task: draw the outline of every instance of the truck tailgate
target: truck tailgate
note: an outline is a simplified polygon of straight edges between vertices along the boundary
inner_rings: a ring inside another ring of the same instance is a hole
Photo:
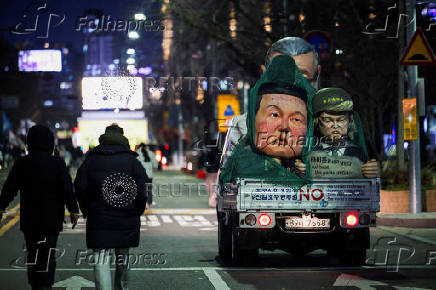
[[[238,211],[256,210],[320,210],[324,211],[333,210],[345,210],[356,209],[377,212],[380,208],[380,199],[379,195],[380,185],[380,179],[320,179],[312,180],[311,184],[305,186],[299,189],[294,188],[290,185],[282,185],[273,181],[263,181],[252,179],[238,179],[238,193],[236,198],[237,208]]]

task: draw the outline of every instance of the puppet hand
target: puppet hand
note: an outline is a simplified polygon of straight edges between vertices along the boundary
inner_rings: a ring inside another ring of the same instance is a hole
[[[295,167],[304,174],[306,174],[306,164],[301,161],[300,159],[296,159],[295,163]]]
[[[379,172],[380,172],[378,163],[375,159],[371,159],[371,160],[363,165],[362,166],[362,172],[365,178],[375,178],[379,176]]]

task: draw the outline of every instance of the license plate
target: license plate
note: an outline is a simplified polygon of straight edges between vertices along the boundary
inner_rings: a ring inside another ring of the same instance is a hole
[[[287,218],[285,226],[289,229],[317,229],[322,228],[320,229],[330,228],[330,219],[307,218],[306,218]]]

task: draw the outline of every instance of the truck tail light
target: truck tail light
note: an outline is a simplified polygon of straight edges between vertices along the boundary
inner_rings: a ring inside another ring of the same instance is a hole
[[[262,226],[269,226],[271,224],[272,220],[272,218],[267,214],[261,214],[258,219],[258,223]]]
[[[359,219],[359,223],[362,225],[368,225],[370,222],[370,216],[368,214],[364,214],[362,215],[361,215]]]
[[[256,216],[252,214],[250,214],[246,216],[245,219],[245,224],[252,226],[256,224]]]
[[[351,213],[347,214],[347,215],[345,219],[346,225],[350,227],[353,227],[357,225],[359,221],[359,219],[354,213]]]

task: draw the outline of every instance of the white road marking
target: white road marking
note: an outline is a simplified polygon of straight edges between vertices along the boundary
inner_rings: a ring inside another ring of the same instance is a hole
[[[161,217],[164,223],[173,223],[173,221],[170,216],[166,215],[161,215]]]
[[[176,215],[168,214],[148,214],[140,216],[141,226],[140,231],[146,231],[150,227],[161,227],[176,222],[178,226],[194,228],[198,228],[203,231],[215,231],[218,223],[214,216],[198,214],[199,211],[189,210],[193,213],[189,214],[180,214]],[[76,228],[73,230],[69,227],[66,226],[62,233],[69,234],[86,233],[86,219],[80,217],[77,224]]]
[[[436,246],[436,242],[423,237],[418,236],[414,235],[408,235],[395,231],[389,227],[383,226],[379,226],[376,228],[379,228],[385,231],[398,235],[414,240],[420,242],[426,243],[431,245]]]
[[[308,271],[313,272],[338,271],[361,270],[365,268],[361,267],[322,267],[312,268],[308,267],[304,268],[304,267],[297,268],[293,267],[289,268],[273,268],[265,267],[267,268],[246,267],[248,268],[238,267],[233,268],[231,267],[198,267],[160,268],[131,268],[130,271],[204,271],[205,269],[225,271],[281,271],[302,272],[306,272]],[[436,269],[436,265],[410,265],[408,266],[400,266],[399,269],[405,269],[403,270],[412,269],[432,270]],[[93,271],[92,267],[87,268],[56,268],[56,271]],[[0,268],[0,272],[28,271],[26,267],[21,268]],[[387,266],[379,266],[375,267],[371,267],[371,269],[376,269],[385,270]],[[112,271],[116,268],[111,268]]]
[[[192,208],[180,208],[182,209],[174,208],[155,208],[144,211],[147,214],[174,214],[178,215],[189,214],[213,215],[216,215],[216,209],[208,208],[210,209]]]
[[[95,287],[95,283],[84,278],[80,276],[73,276],[65,280],[57,282],[51,287],[56,288],[66,288],[66,290],[79,290],[83,287]]]
[[[212,225],[205,217],[200,215],[196,215],[195,217],[194,215],[194,219],[198,220],[203,226],[210,226]]]
[[[364,279],[364,278],[358,276],[347,274],[341,274],[335,281],[333,285],[334,286],[349,286],[347,287],[353,286],[363,290],[376,290],[376,288],[371,286],[385,286],[389,285],[383,282],[382,282]]]
[[[175,215],[174,218],[179,224],[180,226],[185,227],[198,227],[211,226],[212,224],[206,219],[202,216],[198,215],[194,216],[190,215]]]
[[[394,288],[400,290],[430,290],[432,289],[422,288],[411,287],[395,286],[391,286]]]
[[[156,227],[161,225],[156,215],[148,215],[146,216],[148,220],[147,225],[147,226]]]
[[[382,282],[373,280],[369,280],[355,275],[346,274],[344,273],[339,276],[334,283],[333,286],[346,286],[351,287],[353,286],[363,290],[376,290],[377,288],[371,286],[389,286],[389,284]],[[390,286],[393,288],[400,290],[431,290],[429,289],[419,288],[399,286]]]
[[[201,228],[198,230],[203,231],[217,231],[217,227],[207,227],[205,228]]]
[[[195,226],[193,222],[192,223],[193,219],[192,216],[182,215],[175,215],[173,218],[178,222],[180,226],[184,227]]]
[[[223,279],[221,277],[217,272],[216,270],[210,269],[204,269],[203,271],[208,278],[211,283],[214,287],[215,289],[224,290],[230,290],[230,289]]]

